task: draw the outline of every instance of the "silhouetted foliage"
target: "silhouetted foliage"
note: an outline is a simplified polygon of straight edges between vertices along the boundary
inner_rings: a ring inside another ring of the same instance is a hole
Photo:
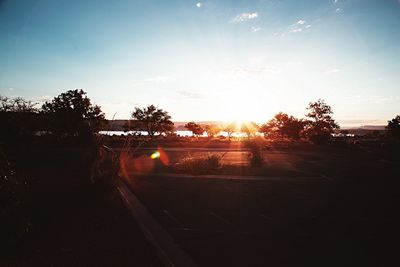
[[[203,127],[199,124],[192,121],[185,124],[184,127],[188,129],[188,130],[192,132],[193,136],[203,135],[204,131]]]
[[[50,116],[50,121],[49,130],[56,135],[63,135],[74,136],[93,133],[101,129],[106,122],[104,113],[101,111],[100,107],[96,105],[92,105],[90,99],[86,96],[86,92],[77,89],[75,90],[70,90],[57,96],[50,102],[46,102],[42,107],[42,112]]]
[[[37,131],[41,130],[44,120],[38,113],[35,107],[36,103],[19,98],[9,98],[0,96],[0,120],[4,130],[0,132],[0,144],[4,142],[4,147],[8,147],[5,149],[11,148],[17,144],[23,146],[27,144],[31,138]]]
[[[388,134],[389,137],[395,140],[400,141],[400,115],[397,115],[396,117],[389,121],[388,120],[388,124],[386,127]]]
[[[260,127],[260,132],[264,133],[265,137],[273,137],[280,136],[281,138],[285,137],[293,139],[300,139],[300,134],[304,128],[305,124],[303,120],[288,115],[284,113],[280,112],[274,116],[274,118],[269,121],[265,124]]]
[[[254,136],[258,131],[260,127],[259,126],[257,123],[253,122],[243,122],[241,126],[241,132],[245,133],[248,137]]]
[[[263,164],[263,160],[261,146],[254,138],[253,140],[251,139],[245,142],[245,146],[249,149],[249,155],[248,153],[249,161],[250,165],[253,167],[261,167]]]
[[[175,166],[175,169],[180,172],[188,173],[193,174],[207,174],[220,168],[222,164],[221,163],[222,156],[215,154],[209,154],[205,156],[195,157],[189,157],[181,159]]]
[[[228,136],[229,142],[231,138],[233,133],[235,132],[236,128],[236,124],[233,122],[232,122],[228,124],[222,129],[227,133]]]
[[[163,133],[167,133],[173,131],[174,125],[168,112],[161,109],[153,105],[150,105],[144,108],[135,108],[135,111],[132,112],[131,118],[137,121],[137,125],[136,126],[139,131],[143,129],[148,132],[148,137],[153,138],[156,133],[162,134]]]
[[[308,107],[309,113],[305,115],[311,119],[307,121],[306,126],[304,133],[313,143],[319,144],[326,143],[331,138],[331,134],[335,131],[334,130],[339,128],[338,124],[334,120],[331,116],[333,113],[332,108],[324,102],[325,101],[320,99],[316,102],[311,102]]]
[[[15,98],[10,98],[2,96],[0,96],[0,112],[28,112],[35,113],[38,111],[36,107],[37,103],[33,103],[33,102],[19,97]]]
[[[213,137],[219,133],[221,129],[220,128],[218,125],[214,124],[204,125],[204,129],[206,132],[208,137]]]
[[[0,201],[1,205],[0,214],[0,235],[5,249],[13,249],[14,247],[29,230],[30,223],[30,219],[28,215],[26,204],[26,199],[28,184],[26,179],[17,173],[13,167],[8,161],[0,149]]]

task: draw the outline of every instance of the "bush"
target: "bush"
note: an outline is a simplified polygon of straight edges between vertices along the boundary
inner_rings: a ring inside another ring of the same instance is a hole
[[[211,171],[219,169],[221,166],[221,158],[223,158],[219,155],[213,154],[208,154],[207,156],[197,157],[191,157],[185,158],[178,162],[176,166],[176,170],[187,173],[196,174],[206,174],[211,172]]]
[[[248,154],[250,165],[253,167],[261,167],[263,164],[263,159],[262,155],[261,144],[256,141],[258,140],[248,140],[245,144],[246,147],[249,148],[249,154]]]
[[[4,248],[0,247],[2,251],[8,249],[12,249],[21,242],[22,239],[29,230],[30,224],[30,219],[27,210],[26,201],[28,190],[28,186],[27,179],[16,173],[16,172],[12,166],[0,150],[0,201],[1,205],[0,212],[0,234]]]

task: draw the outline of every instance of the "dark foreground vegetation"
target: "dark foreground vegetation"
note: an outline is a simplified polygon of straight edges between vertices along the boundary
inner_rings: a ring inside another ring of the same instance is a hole
[[[98,153],[101,142],[95,134],[97,125],[104,121],[97,106],[92,106],[83,91],[75,90],[61,95],[46,105],[42,112],[37,110],[31,102],[20,99],[2,99],[2,109],[0,113],[3,126],[0,141],[0,237],[0,266],[105,266],[125,265],[142,266],[160,266],[155,250],[151,247],[125,207],[113,185],[116,172],[112,162],[102,159]],[[41,131],[49,131],[44,135],[37,135]]]
[[[185,126],[193,132],[193,137],[180,137],[173,133],[173,124],[168,112],[153,106],[142,109],[136,108],[126,128],[148,131],[146,136],[101,136],[96,133],[108,126],[100,107],[93,105],[82,90],[73,90],[62,94],[38,109],[34,103],[21,99],[1,98],[0,116],[4,130],[0,133],[1,265],[108,265],[161,266],[154,250],[123,205],[114,183],[122,178],[180,245],[202,266],[339,266],[387,266],[394,254],[396,246],[391,244],[399,237],[397,208],[399,200],[400,116],[388,122],[386,131],[365,136],[349,136],[345,133],[334,138],[332,134],[339,129],[332,116],[332,109],[322,100],[310,103],[306,119],[298,119],[281,112],[262,126],[252,123],[220,125],[200,125],[192,121]],[[231,134],[237,131],[245,132],[246,137],[236,138]],[[217,136],[221,129],[228,133],[227,137]],[[200,137],[205,130],[208,137]]]

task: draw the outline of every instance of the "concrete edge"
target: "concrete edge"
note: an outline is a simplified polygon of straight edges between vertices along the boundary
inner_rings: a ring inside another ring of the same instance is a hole
[[[149,243],[155,248],[160,259],[166,266],[175,267],[193,267],[197,265],[194,262],[180,247],[169,234],[150,214],[145,207],[123,181],[119,180],[117,188],[125,204],[125,205],[134,217]]]

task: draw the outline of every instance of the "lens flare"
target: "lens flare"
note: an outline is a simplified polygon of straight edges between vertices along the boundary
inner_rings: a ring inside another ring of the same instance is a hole
[[[120,169],[121,175],[127,179],[132,178],[135,174],[139,174],[148,173],[152,171],[154,169],[155,165],[154,161],[147,155],[142,155],[137,157],[133,157],[128,154],[129,153],[123,152],[120,156]]]
[[[155,159],[160,158],[161,155],[159,151],[154,152],[153,155],[152,153],[150,157],[152,158],[150,159]]]
[[[163,165],[168,166],[170,162],[169,158],[167,154],[164,149],[160,146],[158,146],[158,151],[160,155],[160,161],[161,161]]]

